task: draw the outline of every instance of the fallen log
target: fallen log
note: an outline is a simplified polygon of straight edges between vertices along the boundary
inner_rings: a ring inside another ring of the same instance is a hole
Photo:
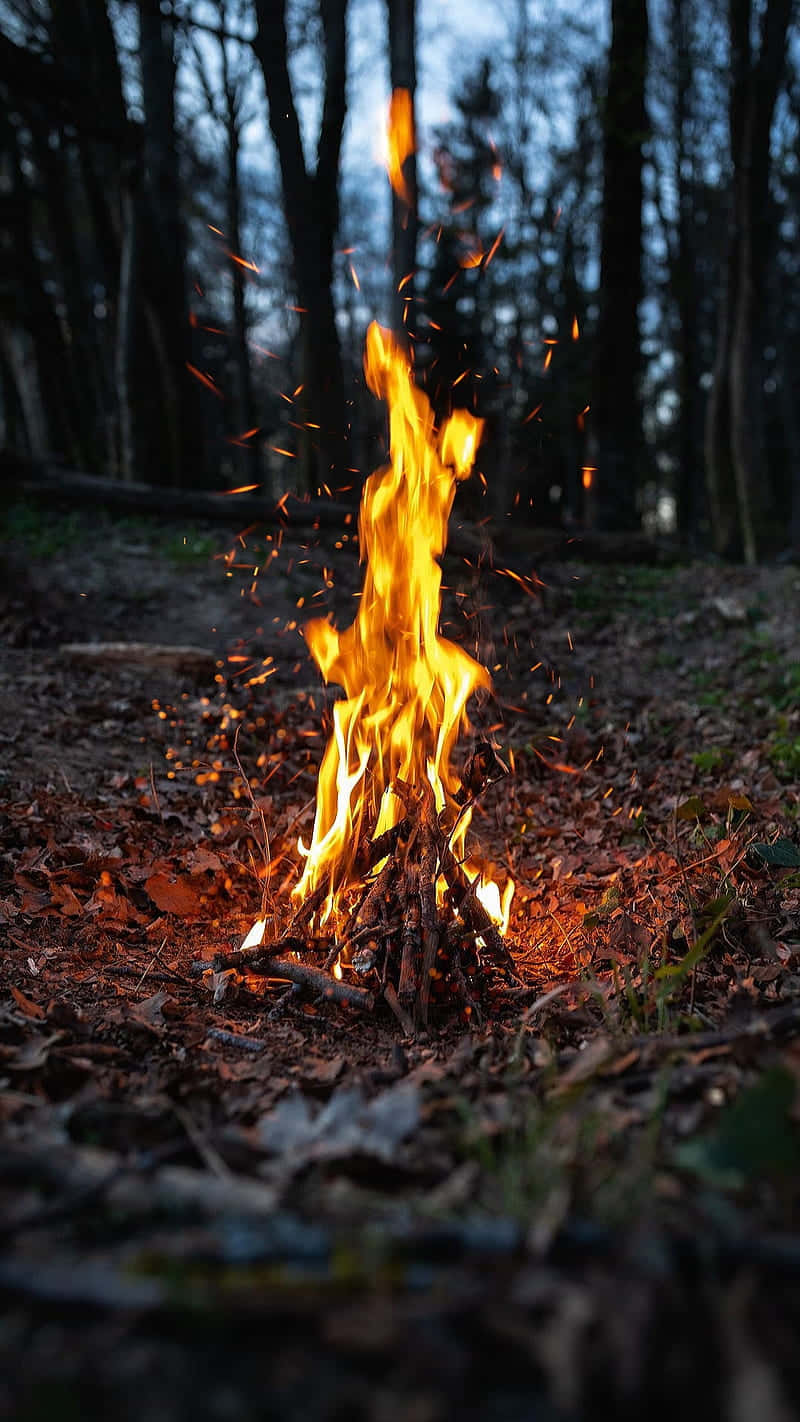
[[[60,501],[71,507],[99,507],[113,512],[155,516],[164,519],[190,519],[194,522],[211,521],[238,527],[253,524],[307,532],[314,529],[357,530],[357,505],[324,498],[302,498],[289,493],[275,503],[266,493],[196,490],[151,485],[138,481],[125,481],[63,469],[57,465],[24,460],[6,455],[0,461],[0,475],[4,484],[29,498],[46,499],[48,506]],[[449,536],[448,552],[474,559],[490,545],[486,533],[455,525]]]

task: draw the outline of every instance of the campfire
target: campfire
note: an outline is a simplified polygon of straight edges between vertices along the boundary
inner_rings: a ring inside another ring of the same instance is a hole
[[[341,686],[345,696],[333,704],[332,728],[319,773],[311,844],[298,843],[305,867],[293,894],[293,911],[284,935],[265,949],[267,919],[258,920],[237,953],[220,957],[214,965],[283,977],[349,1003],[370,1007],[381,993],[407,1031],[426,1025],[431,1003],[456,1003],[464,1015],[479,1015],[489,977],[513,975],[513,961],[504,940],[514,886],[510,876],[502,888],[467,851],[467,836],[476,799],[507,769],[489,740],[475,740],[458,773],[452,759],[457,740],[468,731],[467,701],[478,688],[491,689],[490,674],[461,647],[440,635],[441,566],[456,486],[470,474],[483,424],[467,411],[456,411],[437,430],[428,398],[414,384],[409,358],[391,333],[373,322],[366,337],[365,372],[370,389],[389,404],[389,462],[366,481],[358,520],[364,577],[356,619],[341,633],[325,618],[306,625],[306,642],[326,682]],[[275,957],[290,951],[295,961]]]
[[[452,760],[457,741],[470,731],[466,707],[474,692],[492,688],[489,673],[462,648],[440,635],[441,567],[456,486],[470,475],[484,423],[466,410],[457,410],[438,428],[427,396],[416,386],[405,344],[374,322],[367,332],[364,366],[368,387],[388,404],[390,461],[366,480],[359,515],[359,544],[365,571],[356,620],[342,633],[327,619],[315,619],[305,627],[306,642],[325,681],[339,686],[345,695],[333,705],[332,728],[318,776],[315,817],[310,844],[297,843],[304,861],[287,930],[266,948],[267,918],[259,918],[236,953],[217,956],[215,968],[266,974],[369,1009],[381,994],[407,1033],[427,1025],[431,1003],[456,1004],[465,1016],[479,1017],[491,982],[514,979],[513,960],[505,941],[514,882],[508,876],[502,889],[466,847],[475,800],[508,770],[488,739],[475,739],[458,772]],[[402,165],[413,148],[413,120],[407,93],[394,93],[389,124],[389,176],[397,197],[408,203]]]

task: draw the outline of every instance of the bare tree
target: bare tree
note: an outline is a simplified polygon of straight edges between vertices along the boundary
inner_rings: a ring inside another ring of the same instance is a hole
[[[231,31],[227,0],[217,0],[218,28],[216,32],[220,66],[219,94],[210,75],[203,45],[193,42],[197,71],[209,113],[222,128],[224,135],[224,183],[227,241],[231,280],[230,356],[234,372],[234,393],[233,410],[236,429],[229,433],[241,435],[257,426],[248,332],[246,269],[242,257],[243,194],[241,180],[241,145],[243,128],[248,116],[245,109],[247,85],[252,66],[249,45],[231,36],[239,30]],[[241,477],[248,480],[257,478],[258,445],[251,441],[238,445],[237,452]]]
[[[159,0],[139,0],[139,41],[144,117],[144,182],[148,220],[140,232],[140,267],[147,292],[147,316],[158,364],[159,379],[166,418],[166,466],[162,482],[179,485],[197,480],[197,472],[202,469],[202,447],[195,386],[187,369],[191,356],[185,256],[186,245],[181,206],[181,192],[175,120],[175,87],[176,67],[173,16],[162,13]]]
[[[767,0],[760,14],[757,44],[754,40],[754,0],[729,0],[728,17],[731,65],[729,120],[732,169],[730,238],[721,300],[716,359],[706,421],[706,468],[716,551],[727,556],[741,551],[749,564],[757,560],[759,539],[768,513],[769,492],[764,469],[763,387],[760,321],[769,249],[769,212],[770,138],[774,111],[784,72],[788,28],[794,0]]]
[[[324,59],[324,84],[314,170],[307,166],[289,70],[285,0],[256,0],[257,31],[254,47],[263,72],[269,110],[269,120],[278,155],[300,325],[300,375],[303,388],[295,408],[299,410],[298,451],[299,478],[310,490],[340,476],[346,467],[346,419],[341,351],[332,292],[334,246],[339,222],[339,166],[346,105],[346,0],[320,0]]]
[[[648,20],[646,0],[611,0],[612,27],[604,117],[603,174],[603,201],[601,227],[600,311],[596,333],[592,389],[592,427],[597,464],[596,521],[600,528],[635,528],[638,524],[635,495],[642,445],[640,398],[640,337],[638,311],[642,293],[642,179],[643,147],[647,132],[645,97],[648,44]]]

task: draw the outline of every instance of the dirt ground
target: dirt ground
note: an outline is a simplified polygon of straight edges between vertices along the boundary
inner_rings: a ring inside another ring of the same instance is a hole
[[[800,1196],[800,568],[581,564],[578,545],[534,554],[519,529],[473,557],[447,556],[443,626],[493,670],[494,693],[472,711],[475,730],[493,737],[513,773],[486,793],[473,827],[482,855],[517,883],[509,937],[522,986],[492,988],[479,1021],[444,1010],[420,1038],[406,1039],[383,1004],[371,1014],[303,995],[286,999],[285,982],[192,969],[234,946],[264,907],[277,936],[297,869],[296,836],[308,832],[330,698],[308,659],[300,630],[310,614],[350,619],[360,575],[353,538],[174,526],[21,507],[8,510],[0,566],[0,1410],[25,1420],[49,1416],[337,1419],[568,1419],[602,1415],[790,1418],[800,1389]],[[192,672],[150,668],[139,651],[121,666],[64,649],[95,640],[192,646],[205,653]]]

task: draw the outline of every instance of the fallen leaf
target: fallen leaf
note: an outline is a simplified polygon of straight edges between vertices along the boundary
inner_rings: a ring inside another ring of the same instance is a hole
[[[10,990],[13,997],[17,1005],[26,1017],[40,1020],[44,1018],[45,1014],[41,1006],[29,999],[15,986],[11,985]]]
[[[689,821],[701,818],[706,812],[706,806],[703,800],[697,795],[693,795],[676,807],[675,812],[676,818],[683,821]]]
[[[84,907],[69,884],[53,880],[50,885],[51,899],[53,904],[60,908],[61,912],[67,916],[74,916],[83,915]]]
[[[420,1117],[420,1101],[418,1088],[406,1080],[396,1084],[370,1101],[365,1101],[361,1086],[341,1087],[315,1115],[313,1103],[299,1092],[286,1097],[259,1121],[256,1129],[261,1144],[269,1152],[289,1160],[292,1172],[301,1169],[312,1160],[332,1160],[366,1156],[391,1164],[395,1159],[401,1143],[418,1128]]]
[[[163,1009],[167,1003],[172,1001],[168,992],[161,990],[139,1003],[131,1004],[129,1009],[130,1015],[134,1020],[149,1028],[164,1025]]]
[[[198,895],[197,890],[188,877],[170,876],[164,873],[156,873],[147,880],[144,887],[150,898],[162,912],[180,916],[188,916],[198,911]]]
[[[184,863],[192,875],[207,872],[216,873],[222,869],[222,862],[218,855],[203,846],[201,846],[187,853],[184,857]]]

